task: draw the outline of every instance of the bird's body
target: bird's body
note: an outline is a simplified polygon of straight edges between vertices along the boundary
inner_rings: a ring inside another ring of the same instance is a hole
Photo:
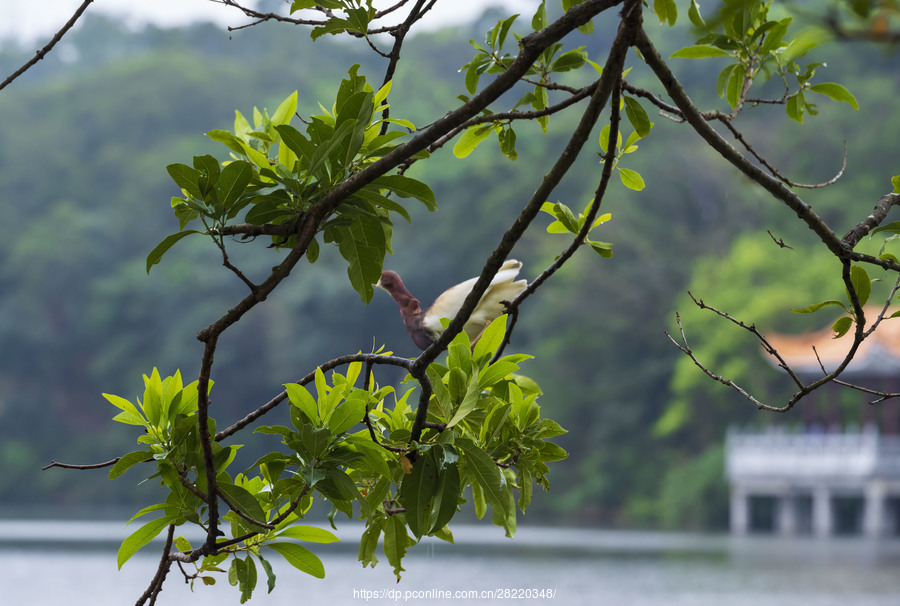
[[[388,292],[398,305],[408,332],[416,345],[424,350],[436,340],[444,330],[441,319],[455,317],[478,278],[473,278],[452,287],[441,294],[427,310],[423,310],[419,301],[409,292],[396,272],[385,270],[382,274],[377,286]],[[505,312],[505,306],[500,302],[512,300],[527,287],[527,280],[514,281],[522,265],[520,261],[508,260],[502,266],[493,279],[463,328],[473,343],[491,322]]]

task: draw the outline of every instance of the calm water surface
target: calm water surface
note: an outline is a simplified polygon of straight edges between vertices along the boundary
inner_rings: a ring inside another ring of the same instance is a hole
[[[515,540],[505,539],[496,527],[456,529],[457,546],[436,542],[416,546],[407,556],[402,580],[398,584],[384,557],[375,569],[363,569],[356,560],[353,528],[341,530],[347,541],[343,547],[311,546],[325,563],[326,577],[323,581],[299,573],[272,554],[269,558],[279,579],[272,594],[265,594],[265,578],[261,578],[250,604],[272,605],[453,604],[500,604],[647,606],[897,606],[900,602],[900,545],[896,542],[875,543],[861,540],[785,540],[763,537],[743,539],[676,534],[521,528]],[[21,605],[99,606],[133,604],[149,583],[158,563],[158,545],[152,545],[116,571],[114,542],[124,534],[119,524],[62,524],[51,527],[0,521],[0,604]],[[174,567],[158,602],[162,605],[208,605],[239,604],[239,595],[222,574],[214,587],[196,585],[193,595]],[[64,543],[50,537],[68,537]]]

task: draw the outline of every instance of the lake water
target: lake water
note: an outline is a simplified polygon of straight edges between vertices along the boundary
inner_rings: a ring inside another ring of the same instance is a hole
[[[327,577],[322,581],[299,573],[273,554],[269,557],[279,580],[272,594],[265,594],[265,578],[261,578],[250,604],[268,605],[459,604],[475,605],[505,603],[570,606],[897,606],[900,602],[900,542],[875,542],[858,539],[828,540],[754,537],[740,539],[724,536],[536,528],[521,527],[515,540],[506,539],[497,527],[462,527],[454,529],[457,545],[429,541],[412,549],[404,561],[405,573],[398,584],[384,557],[375,569],[363,569],[356,559],[357,528],[341,527],[342,547],[311,545],[324,562]],[[145,589],[156,569],[161,545],[151,545],[116,571],[116,542],[126,534],[118,523],[45,523],[0,521],[0,603],[5,605],[106,606],[133,604]],[[239,603],[239,594],[221,574],[215,587],[196,586],[193,595],[174,566],[157,604],[207,606]]]

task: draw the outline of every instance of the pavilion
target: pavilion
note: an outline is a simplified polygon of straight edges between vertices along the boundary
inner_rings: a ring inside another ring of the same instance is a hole
[[[877,396],[829,384],[812,393],[799,407],[802,427],[793,431],[775,428],[759,431],[730,430],[726,442],[726,472],[731,488],[731,528],[733,533],[772,532],[783,535],[808,534],[824,537],[839,534],[860,534],[870,537],[900,536],[900,437],[898,433],[898,402],[892,399],[872,405]],[[863,343],[840,379],[878,391],[900,392],[900,319],[889,319]],[[799,376],[811,381],[837,366],[851,345],[850,335],[835,340],[830,327],[823,330],[799,335],[772,335],[766,338]],[[839,402],[849,397],[858,398],[858,422],[843,425]],[[879,310],[866,310],[868,318],[875,318]]]

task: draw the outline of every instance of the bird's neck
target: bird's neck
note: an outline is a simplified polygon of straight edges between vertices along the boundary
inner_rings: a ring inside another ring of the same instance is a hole
[[[400,281],[390,292],[391,296],[395,301],[400,309],[401,315],[407,330],[414,342],[419,348],[424,350],[433,342],[434,338],[423,325],[422,320],[424,313],[419,300],[410,293]]]

